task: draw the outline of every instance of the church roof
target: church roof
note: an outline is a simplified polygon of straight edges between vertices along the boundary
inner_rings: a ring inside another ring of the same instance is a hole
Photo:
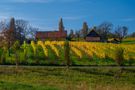
[[[36,31],[36,33],[56,33],[61,31],[57,31],[55,31],[57,30],[53,31]],[[62,31],[63,32],[68,32],[66,31]]]

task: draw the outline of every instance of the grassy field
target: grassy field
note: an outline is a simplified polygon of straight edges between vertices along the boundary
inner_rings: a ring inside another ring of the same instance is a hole
[[[135,38],[127,38],[123,40],[122,44],[135,44]]]
[[[19,67],[19,69],[17,71],[15,67],[1,66],[0,67],[0,90],[134,90],[135,86],[135,68],[128,68],[124,69],[123,73],[121,74],[119,78],[117,78],[115,77],[117,72],[119,72],[119,68],[105,68],[98,67],[100,68],[92,67],[94,68],[86,67],[87,68],[76,67],[67,69],[66,67]]]

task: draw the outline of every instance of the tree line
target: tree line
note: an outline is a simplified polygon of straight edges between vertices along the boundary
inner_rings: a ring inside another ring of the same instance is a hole
[[[29,22],[21,19],[17,20],[16,21],[13,17],[12,19],[11,17],[10,22],[2,21],[0,21],[0,42],[1,42],[0,46],[5,44],[2,43],[5,43],[10,46],[7,47],[10,47],[14,41],[18,40],[20,43],[21,44],[25,41],[29,39],[30,38],[34,39],[35,38],[35,34],[39,29],[32,26],[28,23]],[[83,22],[82,29],[78,30],[75,30],[71,29],[70,32],[67,37],[68,40],[73,40],[71,39],[75,38],[79,41],[81,39],[85,40],[87,35],[88,35],[88,34],[93,28],[101,37],[101,41],[106,42],[107,42],[109,38],[114,38],[118,40],[120,42],[122,42],[123,38],[128,37],[126,36],[131,37],[135,37],[135,32],[131,33],[133,34],[128,35],[128,27],[126,26],[121,26],[119,25],[115,27],[114,26],[111,22],[104,22],[97,26],[91,27],[88,26],[87,22]],[[64,28],[63,24],[64,25],[62,21],[62,25],[58,25],[60,26],[58,27],[63,26],[63,28]],[[7,42],[4,42],[5,41]]]
[[[87,22],[84,22],[82,26],[82,29],[78,30],[75,31],[75,33],[73,29],[71,29],[69,34],[68,37],[71,41],[73,38],[78,38],[79,41],[79,38],[83,38],[85,41],[85,39],[89,32],[93,29],[101,36],[101,41],[106,42],[107,42],[109,38],[113,38],[119,40],[117,41],[122,42],[124,38],[128,36],[129,37],[135,37],[135,32],[134,32],[130,35],[128,35],[128,27],[126,26],[120,26],[122,25],[115,26],[110,22],[104,22],[97,26],[95,26],[91,28],[90,29],[87,23]]]

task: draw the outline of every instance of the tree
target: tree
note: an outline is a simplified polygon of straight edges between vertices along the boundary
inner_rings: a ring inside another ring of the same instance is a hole
[[[68,36],[68,40],[71,40],[74,36],[74,32],[71,28],[69,35]]]
[[[21,20],[16,20],[15,24],[16,24],[15,28],[16,27],[17,36],[16,34],[17,41],[18,39],[21,44],[25,41],[27,36],[29,33],[29,25],[27,21],[20,19]]]
[[[24,20],[21,19],[17,20],[13,19],[15,18],[11,18],[10,23],[7,23],[5,20],[0,22],[0,42],[6,41],[7,43],[8,41],[8,45],[11,46],[9,43],[9,41],[14,42],[17,40],[21,43],[19,44],[23,44],[23,42],[27,40],[29,38],[35,38],[35,32],[39,29],[32,26],[30,26],[28,22]],[[0,45],[1,47],[1,43]]]
[[[122,41],[126,36],[128,33],[128,28],[125,26],[118,26],[115,31],[115,37],[119,39],[120,42],[122,42]]]
[[[5,43],[4,37],[5,39],[4,34],[4,30],[5,32],[8,28],[8,25],[5,20],[1,21],[0,22],[0,47],[1,47],[5,46],[4,42]]]
[[[59,24],[59,31],[62,32],[64,31],[64,27],[62,18],[61,17]]]
[[[72,28],[70,31],[70,34],[69,34],[72,38],[74,36],[74,32]]]
[[[108,37],[113,27],[113,24],[109,22],[104,22],[98,26],[96,31],[100,34],[102,41],[107,41],[108,39]]]
[[[79,39],[81,35],[80,36],[80,31],[77,31],[76,30],[75,35],[79,42]]]
[[[84,39],[85,39],[88,33],[88,27],[87,22],[85,22],[83,23],[82,34]]]
[[[7,25],[6,20],[2,20],[1,22],[0,20],[0,33],[4,30],[8,28],[8,23]]]
[[[25,38],[28,38],[29,37],[33,39],[35,38],[36,31],[40,30],[38,29],[40,28],[36,28],[31,26],[29,28],[29,33],[28,37]]]
[[[15,23],[15,19],[13,18],[10,19],[9,27],[4,29],[2,32],[4,39],[5,43],[6,41],[7,43],[6,42],[8,50],[8,54],[10,57],[10,49],[12,45],[13,45],[16,40],[16,36]]]

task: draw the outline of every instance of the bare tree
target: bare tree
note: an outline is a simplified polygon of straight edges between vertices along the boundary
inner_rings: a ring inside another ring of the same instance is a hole
[[[35,27],[29,26],[29,33],[27,38],[30,38],[35,39],[36,30],[37,31],[40,29]]]
[[[126,36],[128,33],[128,28],[125,26],[118,26],[115,31],[115,37],[119,39],[120,42],[122,42],[122,41]]]
[[[1,22],[0,20],[0,33],[5,29],[7,28],[6,20],[2,20]]]
[[[107,41],[108,40],[108,36],[111,31],[113,27],[113,24],[109,22],[104,22],[96,28],[98,30],[96,30],[101,36],[102,41]]]
[[[6,23],[6,20],[2,20],[1,22],[0,20],[0,36],[3,36],[3,31],[5,31],[9,29],[9,23]]]
[[[0,21],[0,47],[4,46],[4,35],[3,31],[7,30],[7,27],[8,29],[5,19],[4,21]]]
[[[16,20],[15,25],[16,23],[16,30],[17,34],[16,38],[21,42],[19,43],[23,43],[24,40],[26,40],[26,38],[29,33],[29,28],[28,30],[29,25],[27,21],[20,19],[21,20]]]

